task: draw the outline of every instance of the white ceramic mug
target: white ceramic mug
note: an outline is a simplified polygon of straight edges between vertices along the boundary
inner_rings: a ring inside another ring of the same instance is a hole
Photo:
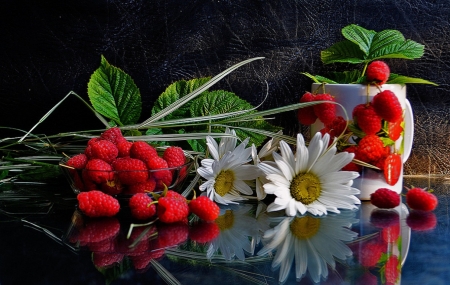
[[[327,84],[324,86],[325,90],[322,89],[322,84],[312,84],[311,92],[326,93],[333,95],[335,100],[345,108],[345,113],[340,106],[336,106],[337,114],[352,121],[352,112],[355,106],[362,104],[367,102],[367,94],[370,100],[381,91],[377,87],[357,84]],[[410,104],[406,96],[406,86],[398,84],[385,84],[381,86],[381,90],[391,90],[397,96],[404,111],[404,135],[396,141],[396,147],[398,150],[403,142],[402,162],[406,162],[411,152],[414,133],[414,125],[412,109]],[[383,173],[369,168],[364,167],[360,176],[354,180],[353,186],[361,191],[359,198],[362,200],[370,200],[370,194],[381,188],[387,188],[395,191],[401,194],[403,186],[403,168],[400,177],[397,183],[392,186],[386,183]],[[311,127],[312,134],[314,134],[323,128],[323,124],[317,120]]]

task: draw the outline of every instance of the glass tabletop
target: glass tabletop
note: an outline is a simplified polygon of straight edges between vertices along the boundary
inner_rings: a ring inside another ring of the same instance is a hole
[[[76,208],[76,197],[64,180],[51,185],[2,185],[0,201],[0,284],[244,284],[445,284],[450,278],[449,245],[448,185],[446,179],[404,178],[404,186],[431,187],[440,201],[436,211],[424,213],[412,211],[403,203],[395,209],[385,210],[379,209],[364,201],[356,211],[346,211],[321,217],[306,216],[290,217],[265,212],[266,205],[261,202],[251,201],[244,204],[221,208],[220,216],[213,224],[193,219],[182,223],[164,224],[153,222],[146,224],[133,224],[129,217],[120,215],[114,218],[94,219],[84,216]]]

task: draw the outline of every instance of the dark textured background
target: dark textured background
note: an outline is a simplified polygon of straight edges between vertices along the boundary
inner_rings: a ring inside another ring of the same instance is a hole
[[[71,90],[86,98],[87,83],[92,72],[99,66],[101,53],[111,63],[129,73],[140,89],[145,107],[141,120],[148,118],[152,102],[173,81],[203,76],[211,76],[242,60],[263,55],[265,59],[247,65],[225,78],[218,87],[232,91],[254,104],[260,103],[266,91],[264,81],[268,82],[270,95],[261,109],[265,109],[298,102],[299,96],[309,88],[311,81],[299,73],[306,72],[321,74],[334,68],[343,70],[344,66],[323,66],[320,60],[320,51],[341,39],[340,29],[345,26],[354,23],[373,30],[398,29],[408,38],[424,44],[426,49],[424,58],[415,61],[393,60],[389,63],[393,72],[409,76],[425,78],[438,83],[439,87],[420,85],[408,85],[408,97],[415,113],[416,133],[412,155],[406,166],[406,174],[449,174],[449,101],[448,97],[450,41],[450,8],[447,0],[430,1],[416,0],[304,1],[248,1],[30,1],[5,0],[0,11],[0,81],[0,125],[28,130],[51,108]],[[35,131],[48,134],[102,127],[84,105],[74,97],[68,100],[44,123]],[[294,112],[277,117],[276,123],[283,126],[287,134],[293,135],[300,130]],[[1,138],[11,133],[1,128]]]

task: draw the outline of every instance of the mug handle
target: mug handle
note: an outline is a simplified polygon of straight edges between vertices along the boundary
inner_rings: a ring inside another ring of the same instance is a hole
[[[404,119],[405,123],[404,136],[403,138],[404,142],[403,163],[405,163],[409,157],[411,153],[413,141],[414,133],[414,124],[413,113],[411,105],[408,99],[405,99],[405,117]]]

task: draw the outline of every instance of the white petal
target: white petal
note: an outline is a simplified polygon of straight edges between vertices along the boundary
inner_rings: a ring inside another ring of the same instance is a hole
[[[274,159],[278,166],[281,171],[286,178],[287,180],[291,181],[293,178],[295,174],[294,175],[294,170],[291,166],[291,165],[286,164],[286,163],[280,155],[276,153],[273,153],[273,155]]]
[[[240,192],[246,195],[252,195],[253,193],[252,189],[244,182],[239,180],[235,180],[233,184],[234,188]]]

